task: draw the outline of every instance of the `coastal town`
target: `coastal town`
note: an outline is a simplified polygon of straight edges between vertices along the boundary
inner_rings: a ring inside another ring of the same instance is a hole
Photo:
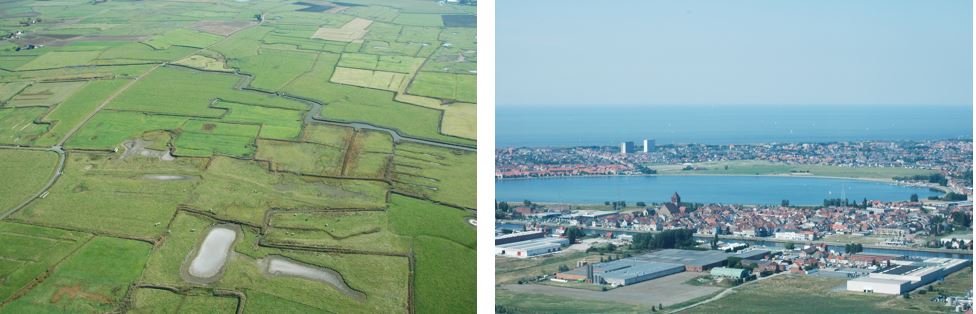
[[[846,244],[855,242],[871,246],[886,247],[933,248],[972,250],[972,237],[970,226],[972,222],[973,207],[971,201],[939,202],[922,200],[890,202],[861,200],[844,204],[810,207],[790,206],[784,203],[777,206],[758,206],[705,204],[683,201],[676,191],[667,202],[646,204],[642,202],[629,206],[623,202],[609,202],[603,206],[589,206],[533,203],[528,200],[520,204],[498,203],[496,210],[496,219],[523,223],[535,228],[558,228],[573,227],[588,228],[610,232],[657,232],[665,230],[689,229],[699,236],[719,236],[730,238],[805,243],[813,242]]]
[[[741,167],[733,162],[758,161],[781,167],[779,174],[798,175],[818,175],[817,170],[829,169],[834,174],[856,169],[907,169],[932,170],[932,174],[923,176],[893,176],[881,178],[913,184],[924,184],[961,194],[972,195],[972,140],[948,140],[922,141],[873,141],[818,143],[784,143],[716,145],[690,144],[654,145],[654,140],[644,140],[643,145],[625,142],[617,146],[539,147],[500,148],[496,150],[496,178],[601,175],[694,174],[700,173],[729,172],[740,174],[764,174],[771,171],[770,167]]]

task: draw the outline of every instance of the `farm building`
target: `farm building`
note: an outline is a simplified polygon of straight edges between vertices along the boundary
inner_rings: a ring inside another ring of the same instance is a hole
[[[549,254],[561,251],[561,247],[568,244],[568,239],[562,238],[538,238],[530,240],[508,243],[495,246],[496,255],[519,258],[525,258]]]
[[[899,294],[911,291],[942,278],[969,265],[972,261],[960,259],[938,258],[929,258],[921,261],[915,260],[890,260],[891,266],[870,274],[867,276],[849,280],[846,287],[849,291],[881,293],[886,294]]]
[[[749,275],[749,271],[745,269],[735,268],[719,267],[715,267],[710,270],[710,275],[716,277],[724,277],[734,279],[741,279],[746,277]]]

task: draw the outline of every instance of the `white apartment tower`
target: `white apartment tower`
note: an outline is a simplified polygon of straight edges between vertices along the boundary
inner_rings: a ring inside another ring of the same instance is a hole
[[[645,153],[649,153],[654,151],[655,145],[655,140],[651,139],[644,139],[643,142],[643,152]]]

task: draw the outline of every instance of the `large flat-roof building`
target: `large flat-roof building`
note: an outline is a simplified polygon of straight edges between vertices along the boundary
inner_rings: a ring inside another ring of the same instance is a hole
[[[705,251],[690,250],[670,249],[661,250],[636,257],[643,260],[664,263],[672,263],[684,265],[686,271],[702,272],[718,266],[724,265],[729,257],[738,257],[744,259],[752,259],[761,258],[771,252],[767,250],[753,250],[736,253],[729,253],[722,251],[711,250]]]
[[[650,253],[609,262],[585,265],[569,271],[557,273],[556,278],[565,280],[578,281],[583,281],[600,284],[620,285],[628,285],[685,271],[693,271],[700,272],[724,265],[729,257],[738,257],[744,259],[752,259],[763,258],[771,252],[767,250],[754,250],[738,253],[730,253],[714,250],[705,251],[693,250],[665,249]],[[748,272],[744,270],[739,270],[745,272],[736,275],[740,277],[748,276]]]
[[[684,266],[679,264],[649,262],[633,257],[613,261],[595,264],[585,265],[570,271],[557,273],[556,277],[563,280],[585,281],[593,283],[620,286],[629,285],[677,273],[684,271]]]
[[[495,245],[511,243],[543,238],[545,235],[543,231],[539,230],[535,230],[533,231],[529,231],[515,232],[507,234],[501,235],[496,236],[495,241]]]
[[[569,244],[568,239],[562,238],[537,238],[529,240],[500,244],[496,244],[495,249],[496,255],[519,258],[526,258],[555,253],[561,251],[562,246]]]
[[[915,260],[890,260],[892,265],[863,277],[852,279],[847,282],[847,289],[851,291],[890,294],[900,294],[908,292],[943,278],[947,275],[970,265],[971,261],[960,259],[938,258],[929,258],[921,261]]]

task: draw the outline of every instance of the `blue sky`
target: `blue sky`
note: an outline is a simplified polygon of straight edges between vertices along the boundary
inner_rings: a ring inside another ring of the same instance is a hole
[[[803,104],[940,105],[972,105],[972,2],[968,0],[912,1],[855,1],[795,0],[745,1],[725,0],[703,1],[610,1],[498,0],[496,6],[496,105],[615,105],[754,104],[783,105]]]

